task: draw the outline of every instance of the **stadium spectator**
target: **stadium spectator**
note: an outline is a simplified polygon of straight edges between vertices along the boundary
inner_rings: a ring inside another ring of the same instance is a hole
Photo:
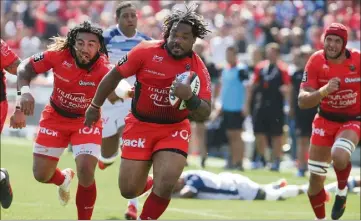
[[[226,55],[227,65],[223,70],[218,86],[220,89],[220,99],[222,107],[223,123],[228,139],[229,147],[230,161],[226,168],[233,169],[244,170],[243,166],[244,150],[244,143],[241,137],[241,134],[243,130],[243,123],[247,115],[248,117],[249,110],[246,102],[247,94],[246,85],[248,82],[248,72],[245,64],[238,62],[237,55],[238,50],[236,46],[229,46],[226,50]],[[218,89],[215,96],[217,100]]]
[[[276,43],[269,43],[266,47],[266,59],[256,65],[249,93],[253,94],[253,90],[258,91],[254,98],[247,100],[248,109],[250,109],[250,101],[254,99],[254,109],[252,118],[253,124],[253,129],[255,134],[259,157],[260,162],[264,162],[265,147],[267,146],[267,135],[271,136],[273,152],[273,163],[270,169],[277,172],[279,169],[282,153],[282,138],[285,115],[283,110],[285,102],[289,97],[289,91],[290,79],[288,74],[288,70],[285,63],[281,61],[279,57],[280,53],[280,46]]]

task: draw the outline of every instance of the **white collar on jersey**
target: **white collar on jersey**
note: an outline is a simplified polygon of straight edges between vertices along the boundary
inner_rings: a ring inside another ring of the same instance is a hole
[[[118,23],[117,26],[116,24],[117,29],[122,36],[127,39],[132,39],[136,37],[138,33],[137,29],[136,28],[134,36],[130,37],[128,37],[125,35],[124,34],[119,27]]]

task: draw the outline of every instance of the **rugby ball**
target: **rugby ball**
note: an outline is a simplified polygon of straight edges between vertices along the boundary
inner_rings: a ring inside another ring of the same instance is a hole
[[[177,75],[175,79],[181,83],[190,85],[190,86],[192,90],[193,94],[198,95],[200,90],[200,80],[198,76],[195,72],[191,71],[188,71],[181,74]],[[171,86],[170,90],[169,97],[170,104],[175,108],[180,109],[178,110],[183,110],[187,108],[186,103],[186,102],[173,95],[172,90],[173,92],[173,88]]]

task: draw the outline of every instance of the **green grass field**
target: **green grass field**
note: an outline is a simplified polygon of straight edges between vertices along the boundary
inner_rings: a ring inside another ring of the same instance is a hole
[[[14,193],[14,200],[11,208],[7,210],[1,209],[1,219],[11,220],[12,219],[76,219],[75,195],[77,183],[76,181],[72,183],[72,198],[70,203],[65,207],[60,206],[57,197],[56,187],[52,185],[41,184],[35,181],[32,176],[32,143],[26,140],[14,138],[1,138],[1,167],[5,167],[9,170]],[[243,219],[249,220],[254,219],[281,219],[285,220],[298,219],[314,220],[314,216],[306,196],[302,196],[284,201],[274,202],[222,201],[173,199],[168,208],[161,218],[166,219]],[[117,185],[119,161],[115,165],[104,171],[97,170],[96,175],[98,194],[94,212],[93,219],[124,219],[123,214],[126,208],[127,201],[121,197]],[[264,170],[257,171],[247,171],[243,173],[255,181],[261,183],[267,183],[272,182],[282,177],[286,178],[290,184],[303,184],[307,182],[307,178],[297,178],[291,173],[275,173]],[[353,220],[360,220],[360,196],[353,194],[348,197],[347,209],[342,219]],[[72,155],[65,151],[63,156],[60,161],[59,166],[62,169],[67,167],[76,168]],[[327,216],[330,217],[330,212],[333,201],[327,205]],[[222,169],[213,168],[209,168],[210,171],[216,172],[220,172]],[[185,169],[196,169],[195,165]],[[141,204],[146,198],[141,198]]]

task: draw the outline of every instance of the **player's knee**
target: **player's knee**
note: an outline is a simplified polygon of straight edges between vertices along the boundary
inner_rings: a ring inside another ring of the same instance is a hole
[[[132,199],[138,197],[137,191],[134,189],[128,188],[124,188],[120,187],[120,191],[122,196],[123,197],[127,199]]]
[[[353,142],[350,140],[343,138],[338,138],[332,147],[332,149],[331,153],[334,167],[339,168],[345,168],[347,165],[349,161],[350,157],[352,153],[355,149],[356,148]]]
[[[311,174],[319,176],[326,176],[330,165],[328,164],[330,163],[317,161],[312,160],[308,160],[308,168]]]
[[[175,185],[175,183],[171,182],[168,180],[164,180],[164,181],[157,183],[155,182],[153,187],[153,191],[159,196],[163,198],[169,198],[171,195],[173,191],[173,189]]]
[[[39,170],[34,168],[33,171],[33,175],[35,179],[36,180],[41,183],[45,183],[49,181],[50,180],[52,175],[43,170]]]
[[[84,186],[88,186],[92,184],[94,180],[94,176],[95,168],[91,165],[87,164],[77,165],[77,174],[79,181],[80,184]]]
[[[317,194],[318,192],[322,190],[324,186],[324,182],[326,178],[325,176],[321,176],[316,174],[311,173],[310,176],[309,180],[309,184],[308,193],[311,195]]]

